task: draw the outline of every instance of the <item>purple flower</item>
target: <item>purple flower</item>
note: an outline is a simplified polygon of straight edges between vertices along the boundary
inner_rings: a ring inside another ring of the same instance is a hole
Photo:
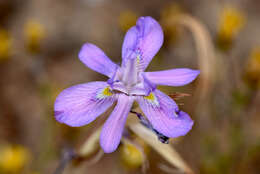
[[[156,85],[179,86],[185,85],[193,81],[200,71],[183,68],[152,72],[144,72],[149,63],[161,47],[163,42],[163,32],[161,27],[156,20],[150,17],[142,17],[138,19],[137,24],[128,30],[125,37],[122,48],[122,63],[120,67],[109,59],[101,49],[94,45],[89,43],[84,44],[79,54],[80,60],[88,67],[93,70],[105,75],[109,78],[107,82],[100,81],[81,84],[66,89],[57,97],[54,108],[56,120],[67,125],[75,127],[86,125],[94,120],[103,113],[116,101],[118,102],[113,111],[105,123],[101,132],[100,139],[100,144],[105,153],[109,153],[115,151],[119,144],[127,117],[134,101],[137,101],[144,114],[146,115],[149,121],[156,130],[167,137],[176,137],[185,135],[192,127],[193,122],[186,112],[180,111],[176,103],[168,96],[162,92],[156,89]]]

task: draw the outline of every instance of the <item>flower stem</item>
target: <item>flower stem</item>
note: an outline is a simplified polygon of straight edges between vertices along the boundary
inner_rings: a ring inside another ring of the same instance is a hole
[[[62,174],[65,168],[69,163],[72,160],[77,157],[77,155],[73,149],[65,149],[62,155],[62,157],[57,168],[56,169],[53,174]]]

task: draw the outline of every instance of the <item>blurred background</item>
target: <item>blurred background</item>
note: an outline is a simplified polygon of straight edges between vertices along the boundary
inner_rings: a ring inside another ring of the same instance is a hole
[[[73,85],[93,81],[106,80],[105,77],[87,68],[79,60],[77,55],[82,45],[86,42],[94,43],[103,50],[114,62],[121,63],[121,47],[125,32],[134,25],[137,18],[141,16],[151,16],[160,22],[163,28],[165,37],[163,46],[149,66],[148,70],[159,70],[184,67],[202,70],[199,78],[191,84],[177,88],[158,87],[163,91],[170,95],[176,92],[186,93],[192,95],[176,101],[184,111],[190,114],[195,123],[193,128],[187,136],[172,140],[172,146],[195,173],[212,174],[234,173],[239,174],[255,174],[260,173],[260,40],[260,2],[256,0],[153,0],[146,1],[134,0],[128,1],[114,0],[0,0],[0,173],[7,174],[32,174],[51,173],[55,171],[67,148],[79,149],[88,137],[101,125],[102,119],[98,120],[91,124],[80,128],[72,128],[54,121],[53,106],[56,96],[64,89]],[[123,143],[115,153],[96,156],[95,151],[85,158],[69,164],[66,168],[64,173],[76,174],[101,173],[113,174],[130,173],[180,173],[150,146],[139,138],[139,144],[138,148]],[[104,121],[109,112],[102,116]]]

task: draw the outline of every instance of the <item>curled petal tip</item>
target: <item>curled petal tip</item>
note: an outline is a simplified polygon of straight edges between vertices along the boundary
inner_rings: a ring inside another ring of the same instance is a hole
[[[198,76],[200,74],[200,70],[193,70],[195,74],[196,73]]]
[[[56,120],[57,121],[61,123],[63,123],[62,119],[63,120],[62,114],[65,112],[61,111],[54,111],[54,115]]]

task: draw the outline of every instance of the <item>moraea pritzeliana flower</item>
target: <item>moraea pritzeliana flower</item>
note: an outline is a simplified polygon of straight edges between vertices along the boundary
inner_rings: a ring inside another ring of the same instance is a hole
[[[94,45],[89,43],[84,44],[79,53],[79,58],[87,67],[109,77],[108,81],[104,82],[99,81],[82,84],[77,85],[64,90],[57,98],[54,107],[56,120],[67,125],[75,127],[86,125],[94,120],[103,113],[117,100],[117,104],[109,117],[106,121],[102,129],[100,137],[100,144],[105,153],[109,153],[115,151],[119,144],[127,117],[134,101],[138,102],[140,107],[154,128],[162,134],[168,137],[176,137],[185,135],[192,127],[193,122],[187,114],[179,109],[176,103],[168,96],[162,92],[156,89],[156,85],[181,86],[189,83],[195,79],[200,71],[183,68],[152,72],[144,72],[149,63],[161,47],[163,42],[163,32],[161,27],[156,20],[150,17],[142,17],[137,20],[136,26],[129,29],[125,37],[122,48],[122,63],[120,67],[109,59],[101,49]]]

